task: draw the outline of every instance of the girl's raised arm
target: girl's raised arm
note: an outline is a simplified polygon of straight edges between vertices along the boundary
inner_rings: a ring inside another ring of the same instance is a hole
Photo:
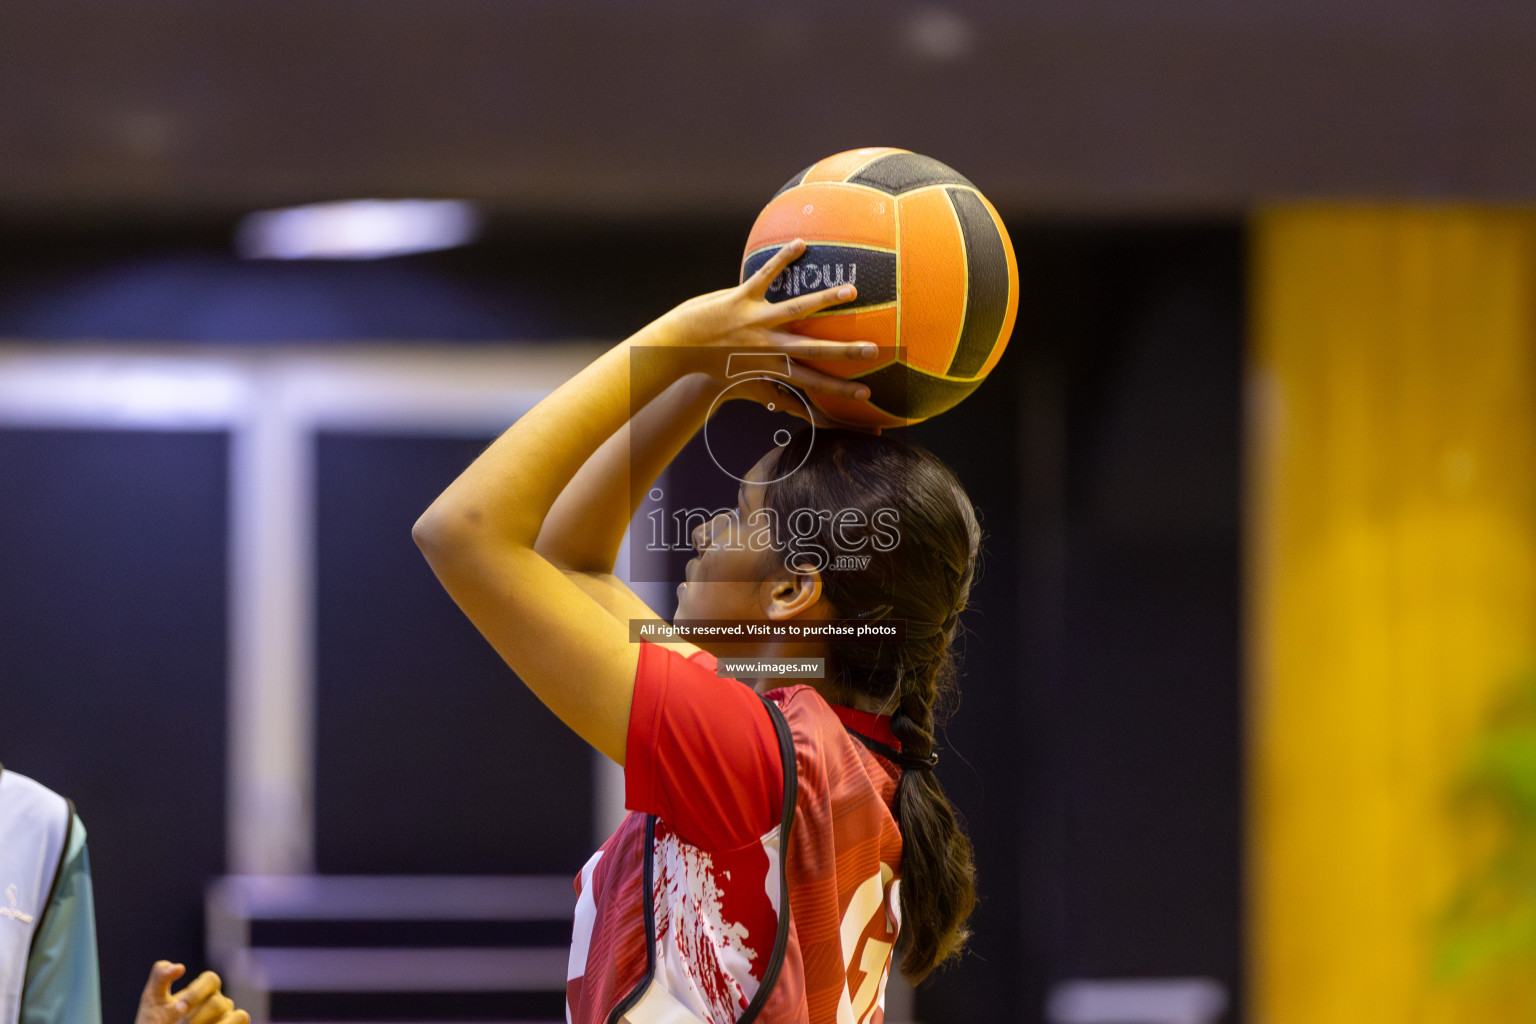
[[[623,427],[632,408],[643,408],[680,378],[695,372],[721,377],[731,351],[773,351],[804,358],[845,359],[873,356],[874,345],[810,340],[782,329],[784,324],[854,297],[847,285],[780,303],[766,301],[767,285],[804,250],[799,240],[786,246],[744,284],[689,300],[595,360],[509,428],[437,498],[416,523],[413,535],[445,589],[518,676],[564,722],[595,747],[622,765],[638,652],[624,624],[536,549],[550,509],[594,453]],[[856,395],[862,388],[796,366],[802,386]]]

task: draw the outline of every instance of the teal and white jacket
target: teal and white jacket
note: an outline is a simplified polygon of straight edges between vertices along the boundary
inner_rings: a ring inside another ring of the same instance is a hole
[[[67,800],[24,775],[0,768],[0,1024],[101,1024],[92,887],[83,826]]]

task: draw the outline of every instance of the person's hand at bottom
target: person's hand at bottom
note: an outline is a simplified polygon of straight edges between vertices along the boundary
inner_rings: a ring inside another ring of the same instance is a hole
[[[235,1009],[232,1000],[221,992],[221,979],[213,971],[205,971],[179,992],[170,992],[170,985],[185,974],[185,966],[162,960],[155,963],[142,994],[134,1024],[249,1024],[249,1015],[243,1010]]]

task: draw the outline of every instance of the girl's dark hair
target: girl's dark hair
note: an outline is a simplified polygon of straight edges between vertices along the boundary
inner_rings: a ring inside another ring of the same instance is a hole
[[[823,595],[842,618],[905,620],[904,643],[841,639],[828,644],[827,670],[834,690],[869,697],[891,713],[891,727],[904,753],[927,759],[934,750],[935,730],[955,692],[956,671],[951,646],[974,576],[982,537],[973,505],[953,472],[931,453],[883,435],[803,428],[780,450],[763,495],[763,506],[775,510],[782,556],[801,563],[808,558],[821,572]],[[900,970],[915,983],[962,950],[969,934],[965,923],[975,903],[973,848],[932,770],[906,770],[897,788],[897,817],[903,839],[900,896],[903,931],[908,939]],[[857,523],[871,524],[880,510],[883,529],[866,529],[856,551]],[[847,568],[857,560],[835,561],[842,553],[871,556],[862,568]]]

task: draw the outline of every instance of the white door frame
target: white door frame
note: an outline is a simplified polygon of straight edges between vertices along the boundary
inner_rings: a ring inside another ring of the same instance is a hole
[[[230,437],[227,871],[237,874],[304,874],[314,870],[314,533],[313,460],[315,433],[324,430],[437,436],[492,436],[606,349],[599,343],[456,345],[234,346],[0,343],[0,428],[57,428],[228,432]],[[604,838],[622,814],[622,774],[605,757],[594,754],[596,788],[594,836]]]

